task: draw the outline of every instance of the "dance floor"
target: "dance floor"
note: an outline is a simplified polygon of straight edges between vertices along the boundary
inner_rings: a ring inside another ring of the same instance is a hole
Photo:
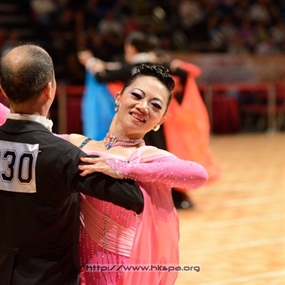
[[[180,267],[185,270],[180,272],[175,285],[276,285],[285,284],[285,133],[244,134],[215,136],[211,136],[211,148],[217,160],[221,165],[223,171],[221,179],[211,184],[190,192],[196,206],[193,210],[187,211],[179,210],[180,224]]]

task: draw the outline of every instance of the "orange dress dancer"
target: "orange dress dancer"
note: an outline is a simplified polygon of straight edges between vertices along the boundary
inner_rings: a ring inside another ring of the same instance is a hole
[[[202,165],[207,170],[209,177],[208,182],[214,181],[220,177],[221,173],[221,169],[219,165],[215,160],[214,156],[209,147],[210,137],[210,124],[207,110],[198,88],[195,78],[199,76],[201,72],[200,68],[193,64],[185,62],[183,62],[180,67],[188,72],[187,82],[184,91],[184,96],[180,105],[174,97],[172,100],[168,112],[167,119],[164,124],[165,139],[168,151],[183,159],[195,161]]]

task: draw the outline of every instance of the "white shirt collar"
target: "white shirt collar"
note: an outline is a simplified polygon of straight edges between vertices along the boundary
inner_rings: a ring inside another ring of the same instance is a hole
[[[37,122],[41,124],[46,127],[49,131],[53,131],[52,130],[53,123],[52,120],[46,118],[46,117],[38,115],[23,114],[13,113],[9,113],[5,116],[7,116],[7,118],[15,120],[25,120]]]

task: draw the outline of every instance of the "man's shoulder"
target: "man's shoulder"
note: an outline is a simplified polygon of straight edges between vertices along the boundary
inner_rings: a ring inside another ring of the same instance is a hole
[[[62,147],[68,149],[74,149],[74,150],[78,149],[79,152],[79,150],[77,147],[67,140],[58,136],[53,134],[54,133],[46,132],[37,132],[38,138],[40,138],[43,144],[52,144],[51,147],[54,147],[55,145],[59,147]]]

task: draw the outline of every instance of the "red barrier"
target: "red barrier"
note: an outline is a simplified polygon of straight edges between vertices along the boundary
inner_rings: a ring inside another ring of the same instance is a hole
[[[84,86],[78,85],[69,85],[59,84],[57,91],[58,111],[57,115],[58,117],[58,133],[82,133],[81,110],[81,104],[82,98],[84,91]]]
[[[217,133],[222,133],[237,132],[240,128],[241,120],[241,116],[252,114],[257,115],[266,115],[267,129],[271,131],[275,131],[279,129],[284,122],[285,106],[285,83],[261,83],[249,83],[215,84],[208,85],[204,84],[199,86],[205,100],[208,110],[211,123],[212,132]],[[252,100],[248,99],[254,94]]]

